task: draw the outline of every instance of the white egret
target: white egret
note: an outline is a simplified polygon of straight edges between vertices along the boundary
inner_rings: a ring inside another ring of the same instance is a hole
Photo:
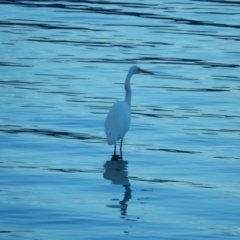
[[[114,156],[116,152],[116,142],[121,138],[120,152],[122,152],[122,146],[123,138],[127,132],[129,128],[131,119],[131,91],[130,82],[132,75],[139,73],[153,74],[154,73],[139,68],[139,67],[134,65],[129,69],[125,82],[125,90],[126,92],[124,101],[119,101],[114,104],[110,110],[106,118],[105,123],[105,132],[107,140],[107,143],[110,145],[114,144]]]

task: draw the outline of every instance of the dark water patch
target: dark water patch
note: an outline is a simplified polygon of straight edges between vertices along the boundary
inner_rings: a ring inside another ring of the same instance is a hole
[[[88,107],[93,108],[97,109],[96,108],[100,109],[100,108],[104,109],[108,109],[108,111],[110,107],[109,105],[107,106],[103,105],[99,106],[95,104],[112,104],[114,102],[119,100],[118,98],[98,97],[84,97],[85,101],[83,102],[92,103],[95,105],[85,105]],[[71,99],[70,101],[72,101]]]
[[[240,41],[240,39],[239,35],[233,35],[233,33],[227,35],[221,34],[222,33],[217,31],[203,30],[191,30],[185,31],[182,29],[177,29],[169,26],[165,24],[165,25],[160,24],[156,25],[138,24],[122,24],[114,23],[108,24],[104,24],[104,26],[115,27],[124,27],[142,28],[146,28],[150,29],[152,33],[167,34],[187,35],[190,36],[190,35],[195,36],[211,37],[219,39],[228,40]],[[145,43],[150,43],[151,45],[155,47],[159,45],[176,45],[170,42],[150,42],[146,41]],[[192,48],[192,46],[185,46],[185,48]],[[200,42],[205,40],[199,40]],[[206,40],[204,41],[208,42],[210,41]],[[232,53],[237,53],[235,52],[234,52]]]
[[[0,66],[7,67],[32,67],[32,65],[28,65],[19,63],[9,62],[0,62]]]
[[[96,103],[98,104],[112,104],[112,102],[117,100],[117,98],[106,98],[106,100],[105,100],[102,98],[98,98],[104,100],[100,100],[94,101],[94,97],[92,102],[92,98],[83,97],[82,99],[74,98],[76,99],[71,98],[73,99],[69,99],[65,100],[68,102],[77,103],[87,103],[89,104],[85,104],[85,108],[86,107],[90,109],[100,109],[109,110],[110,108],[110,106],[109,105],[107,106],[97,106]],[[73,95],[71,95],[76,97],[79,95],[77,94]],[[105,101],[109,99],[111,101]],[[90,105],[89,103],[95,103]]]
[[[51,94],[56,95],[60,95],[72,97],[78,97],[84,95],[85,95],[85,93],[79,92],[73,91],[75,90],[69,91],[52,91],[54,90],[49,91],[45,90],[40,90],[38,87],[38,93]],[[75,99],[71,100],[69,99],[66,101],[73,102],[86,102],[83,100],[79,100]],[[64,88],[66,87],[70,87],[66,85],[62,85],[58,84],[54,86]]]
[[[162,26],[160,30],[159,31],[159,27],[155,26],[153,27],[148,27],[153,30],[151,31],[154,33],[160,33],[161,30],[161,34],[171,34],[184,35],[193,36],[200,37],[198,36],[205,37],[211,37],[217,39],[227,40],[240,41],[240,39],[239,35],[235,35],[231,34],[227,35],[224,35],[217,31],[208,31],[204,30],[200,31],[193,30],[195,31],[188,30],[190,31],[186,31],[175,29],[173,30],[172,28],[168,29],[169,28],[164,28],[164,30],[162,30]],[[205,40],[202,39],[197,41],[201,42],[210,42],[209,40]],[[197,48],[199,47],[185,46],[185,48]],[[235,53],[237,52],[232,52]]]
[[[206,118],[227,119],[240,119],[240,115],[234,115],[218,114],[201,113],[197,110],[193,111],[186,111],[186,113],[181,113],[181,116],[176,116],[175,117],[176,113],[173,115],[161,115],[161,117],[165,117],[180,118]],[[186,128],[185,130],[187,130]],[[189,128],[188,130],[190,130]],[[193,114],[190,114],[191,113]],[[194,114],[195,113],[197,114]]]
[[[36,169],[40,170],[44,170],[56,172],[65,173],[101,173],[101,174],[105,171],[102,169],[85,169],[67,168],[55,168],[40,166],[31,166],[19,165],[19,164],[17,161],[15,164],[10,166],[11,165],[0,165],[0,168],[3,169],[29,169],[36,170]],[[1,164],[8,164],[8,162],[1,162]],[[20,163],[23,164],[23,162]]]
[[[41,169],[38,167],[33,166],[29,166],[15,165],[14,166],[4,165],[5,166],[0,165],[0,168],[3,169],[35,169],[33,170],[37,169]],[[3,163],[1,164],[5,164],[7,163]]]
[[[155,71],[154,69],[154,77],[155,75],[157,76],[161,76],[161,80],[166,80],[166,79],[174,81],[177,80],[191,81],[191,82],[195,81],[199,81],[199,79],[194,76],[188,77],[180,75],[178,75],[171,73],[167,74],[163,72]],[[151,86],[145,85],[147,86],[140,86],[138,87],[151,88],[164,88],[164,86]]]
[[[106,5],[110,5],[108,6],[115,5],[121,7],[130,7],[135,9],[140,8],[149,8],[150,6],[154,6],[154,5],[138,3],[128,3],[116,2],[114,3],[110,1],[82,1],[78,3],[79,2],[73,1],[67,1],[59,3],[53,2],[55,1],[43,2],[37,2],[39,1],[32,2],[28,2],[18,1],[20,2],[12,1],[5,1],[7,2],[2,2],[4,3],[18,5],[23,7],[36,8],[50,8],[67,11],[67,12],[72,11],[78,11],[90,13],[94,13],[107,15],[111,14],[112,15],[123,15],[134,16],[143,17],[141,13],[126,11],[124,9],[110,8],[106,8]],[[156,14],[147,14],[153,16]],[[97,4],[98,6],[94,5]]]
[[[234,24],[220,23],[209,21],[200,20],[196,20],[188,18],[169,17],[165,15],[160,15],[151,13],[143,14],[145,13],[128,12],[126,13],[125,11],[124,15],[132,16],[136,16],[142,18],[157,19],[161,21],[171,21],[175,23],[173,24],[183,24],[197,26],[205,26],[221,28],[232,28],[239,29],[240,27],[240,25],[238,24]],[[152,27],[154,27],[153,25]]]
[[[169,18],[168,16],[168,20],[174,20],[174,22],[179,23],[187,24],[190,25],[203,26],[207,26],[221,28],[234,28],[239,29],[240,27],[240,25],[238,24],[233,24],[221,23],[212,21],[196,20],[191,19],[187,18]],[[206,13],[208,13],[207,11]]]
[[[2,230],[1,229],[0,234],[10,234],[25,233],[34,233],[34,231],[28,231],[18,230],[20,231],[16,230]]]
[[[183,24],[197,26],[205,26],[221,28],[234,28],[239,29],[240,27],[240,25],[238,24],[221,23],[212,21],[197,20],[193,19],[180,17],[175,17],[161,14],[156,14],[156,12],[152,13],[148,13],[134,12],[125,11],[125,12],[112,11],[107,13],[119,15],[136,16],[140,18],[157,19],[161,21],[169,21],[174,23],[175,24]],[[97,12],[100,13],[105,13],[103,12]]]
[[[213,79],[220,80],[235,81],[240,81],[240,78],[237,76],[230,76],[226,75],[225,77],[225,75],[223,76],[215,75],[214,77],[213,75]]]
[[[38,81],[32,81],[16,80],[0,80],[0,85],[4,86],[5,85],[16,86],[31,85],[44,85],[42,84],[46,85],[42,82]]]
[[[209,114],[205,113],[207,114],[200,114],[196,116],[200,117],[204,117],[215,118],[223,118],[232,119],[236,119],[240,118],[240,115],[232,115],[218,114]]]
[[[57,131],[44,129],[24,128],[9,128],[8,126],[8,130],[4,125],[1,125],[0,132],[11,134],[32,134],[37,135],[48,136],[58,138],[70,139],[81,140],[102,140],[102,138],[95,136],[91,136],[90,134],[84,133],[75,133],[63,131]]]
[[[148,149],[146,150],[155,151],[160,151],[173,153],[177,153],[192,154],[198,154],[202,152],[192,151],[184,150],[170,149]]]
[[[62,9],[68,8],[72,8],[79,5],[80,6],[87,6],[85,5],[81,5],[76,1],[67,0],[63,2],[64,1],[36,1],[32,2],[28,1],[21,1],[9,0],[7,1],[2,1],[3,4],[11,4],[18,5],[23,7],[27,7],[44,8],[64,8]],[[102,2],[96,1],[92,1],[92,3],[105,4],[110,4],[110,2],[106,1],[100,1]],[[89,1],[84,1],[84,0],[80,2],[84,4],[89,3]]]
[[[137,63],[158,64],[162,64],[162,65],[166,64],[177,65],[193,65],[200,66],[208,68],[240,68],[240,64],[231,64],[223,63],[209,62],[205,60],[194,59],[186,58],[182,58],[162,57],[140,57],[136,58],[125,58],[121,59],[111,58],[113,59],[107,58],[96,58],[92,59],[88,58],[76,58],[76,62],[86,62],[97,63],[101,62],[110,63],[130,63],[128,64]],[[155,74],[156,76],[159,74]],[[161,76],[160,73],[159,76]]]
[[[227,160],[225,159],[236,160],[240,160],[240,157],[235,157],[223,156],[225,157],[221,156],[215,156],[214,158],[218,159],[222,159]]]
[[[147,108],[154,111],[165,112],[172,112],[175,110],[166,109],[162,107],[158,107],[158,109],[156,106],[146,105],[148,106],[144,106]],[[143,110],[137,110],[140,111],[145,111]]]
[[[153,107],[153,108],[150,107],[152,111],[166,112],[172,112],[172,110],[171,110],[160,108]],[[147,107],[149,107],[148,105]]]
[[[39,90],[39,88],[33,87],[29,87],[25,86],[27,87],[21,86],[17,86],[14,88],[18,89],[31,90]]]
[[[198,188],[202,188],[213,189],[217,187],[214,186],[206,185],[198,183],[191,182],[185,181],[172,180],[156,179],[144,179],[136,177],[130,177],[132,176],[128,177],[130,180],[137,181],[152,183],[154,183],[159,184],[157,183],[163,184],[167,183],[180,184],[188,185]]]
[[[199,128],[201,129],[190,128],[192,129],[186,129],[184,130],[199,131],[209,133],[216,133],[214,134],[224,133],[235,134],[240,135],[240,130],[238,129],[207,129],[201,128],[203,129]]]
[[[171,87],[164,87],[164,89],[166,89],[170,91],[182,91],[197,92],[225,92],[232,91],[232,89],[227,88],[229,87],[223,88],[187,88]]]
[[[35,73],[33,74],[37,76],[50,77],[65,77],[70,78],[79,79],[79,76],[78,78],[74,75],[64,74],[60,74],[62,75],[57,74],[57,72],[53,73]],[[88,79],[86,78],[80,77],[82,78],[80,79]],[[73,55],[68,55],[71,56]]]
[[[129,43],[120,44],[114,43],[113,42],[109,40],[110,41],[79,41],[67,40],[61,39],[63,40],[55,39],[45,39],[35,38],[33,39],[27,39],[27,41],[38,42],[44,42],[56,44],[70,45],[73,46],[82,46],[101,47],[114,47],[131,48],[135,48],[135,46],[133,44]],[[150,45],[142,44],[137,45],[140,46],[148,46]],[[60,54],[59,56],[61,56]]]
[[[95,170],[91,169],[93,170],[77,169],[71,168],[71,169],[55,168],[45,168],[44,170],[52,171],[56,172],[67,173],[102,173],[105,171],[96,169]]]
[[[133,116],[144,116],[156,118],[185,118],[185,119],[190,117],[186,115],[184,117],[184,115],[168,114],[163,114],[147,113],[132,111]]]
[[[56,22],[46,23],[40,22],[36,22],[33,20],[30,22],[27,21],[29,20],[25,20],[22,22],[23,20],[19,20],[13,19],[15,20],[7,21],[0,21],[0,27],[12,27],[10,28],[17,27],[23,27],[27,29],[30,28],[37,28],[51,30],[69,30],[67,31],[74,30],[82,31],[101,32],[109,31],[111,30],[99,29],[89,28],[85,28],[77,26],[67,25],[63,25],[62,23]],[[40,37],[39,40],[37,41],[40,41]],[[30,39],[27,40],[31,41]]]
[[[141,18],[156,19],[162,21],[170,21],[176,24],[184,24],[198,26],[206,26],[222,28],[232,28],[239,29],[240,25],[238,24],[221,23],[212,21],[208,21],[192,19],[185,17],[186,18],[180,17],[170,16],[161,14],[157,14],[155,10],[155,12],[142,13],[144,12],[137,12],[137,10],[142,8],[146,9],[157,8],[161,8],[164,6],[157,4],[131,3],[127,3],[117,2],[114,3],[109,1],[96,1],[98,2],[93,1],[89,2],[90,1],[82,1],[79,3],[70,1],[58,3],[50,1],[51,2],[34,2],[10,1],[6,1],[1,3],[18,5],[23,7],[36,8],[49,8],[58,9],[66,11],[78,11],[88,13],[96,14],[112,15],[116,16],[120,15],[127,16],[132,16]],[[52,27],[45,25],[39,24],[38,28],[39,27],[50,29]],[[113,5],[113,8],[106,8],[106,5],[111,6]],[[71,27],[71,29],[77,29],[75,28]],[[130,10],[127,8],[131,8]]]
[[[159,114],[147,113],[142,113],[134,111],[132,111],[132,114],[135,115],[144,116],[157,118],[161,118],[164,116]],[[165,116],[166,118],[166,115],[164,115]]]
[[[92,99],[92,100],[96,100],[97,99],[98,101],[97,102],[99,102],[99,100],[112,100],[113,98],[110,97],[98,97],[96,96],[96,97],[86,97],[86,99]],[[114,99],[115,99],[115,98]]]
[[[174,44],[167,42],[169,43],[165,42],[155,41],[148,42],[150,41],[148,41],[144,42],[144,43],[150,46],[155,47],[159,45],[170,45],[168,46],[173,45],[174,45]]]
[[[210,2],[214,3],[223,4],[223,7],[231,6],[240,5],[240,2],[237,0],[236,1],[232,0],[204,0],[201,2],[205,2],[209,3]],[[197,0],[192,0],[197,2],[199,1]]]
[[[74,97],[80,95],[84,94],[82,93],[78,93],[80,92],[74,93],[73,91],[69,92],[65,91],[39,91],[39,92],[51,94],[63,95],[68,96]]]
[[[135,48],[136,46],[129,42],[130,43],[115,43],[110,40],[112,39],[103,39],[103,41],[96,41],[96,38],[92,39],[88,41],[77,41],[61,39],[51,39],[41,38],[37,37],[39,38],[30,38],[25,40],[32,42],[37,42],[41,43],[42,42],[46,43],[59,44],[75,46],[79,46],[102,47],[108,47],[106,48],[113,47],[118,47],[131,49],[129,48]],[[146,43],[140,43],[139,41],[138,46],[139,47],[155,47],[155,45],[153,45]],[[61,55],[61,54],[58,56],[63,56],[74,57],[71,55]]]
[[[92,114],[103,115],[104,114],[105,116],[105,111],[104,113],[100,112],[91,111]],[[98,108],[102,110],[104,108]],[[97,109],[97,108],[96,107],[96,109]]]

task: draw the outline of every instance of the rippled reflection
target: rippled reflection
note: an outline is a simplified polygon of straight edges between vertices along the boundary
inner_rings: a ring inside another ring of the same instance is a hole
[[[124,188],[124,194],[123,198],[120,202],[119,200],[119,205],[107,205],[107,207],[116,208],[120,208],[121,210],[121,214],[122,216],[127,215],[127,210],[128,206],[127,202],[131,199],[132,195],[131,192],[130,183],[128,177],[128,173],[127,166],[128,162],[123,160],[118,160],[121,158],[117,155],[113,155],[112,159],[104,164],[105,172],[104,171],[103,176],[106,180],[110,180],[113,184],[122,185]]]

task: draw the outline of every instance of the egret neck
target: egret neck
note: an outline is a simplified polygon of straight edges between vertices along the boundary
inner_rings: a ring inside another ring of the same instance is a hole
[[[132,95],[131,91],[130,82],[131,78],[134,73],[132,68],[131,67],[127,75],[125,82],[125,92],[126,90],[125,99],[125,103],[126,101],[131,109],[131,95]]]

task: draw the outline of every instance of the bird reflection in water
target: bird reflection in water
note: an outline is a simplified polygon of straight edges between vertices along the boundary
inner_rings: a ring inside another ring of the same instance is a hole
[[[114,184],[121,185],[123,186],[125,190],[123,199],[119,202],[119,205],[107,205],[108,207],[115,208],[120,208],[121,210],[121,215],[123,216],[127,215],[127,210],[128,206],[127,202],[132,198],[130,184],[128,177],[127,164],[129,163],[126,161],[122,160],[122,156],[117,155],[113,155],[110,161],[108,161],[104,164],[105,172],[103,173],[103,177],[108,180],[109,180]]]

